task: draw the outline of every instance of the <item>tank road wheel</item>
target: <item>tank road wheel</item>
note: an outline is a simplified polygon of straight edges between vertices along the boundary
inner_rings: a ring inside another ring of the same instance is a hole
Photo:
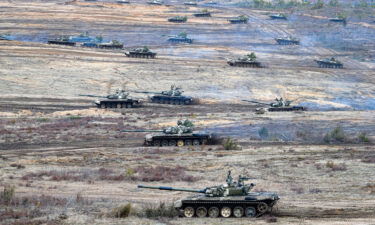
[[[221,216],[225,218],[227,218],[231,216],[232,211],[230,207],[223,207],[220,212]]]
[[[180,147],[184,146],[184,141],[182,140],[178,140],[177,142],[177,146]]]
[[[233,211],[233,215],[238,218],[242,217],[244,213],[244,209],[242,207],[238,206],[234,208]]]
[[[100,108],[105,109],[106,107],[104,103],[102,103],[101,105],[100,103]]]
[[[185,145],[188,146],[192,145],[192,144],[191,140],[185,140]]]
[[[185,215],[183,216],[190,218],[194,216],[194,208],[192,207],[186,207],[184,210],[183,214]]]
[[[257,207],[258,211],[261,213],[265,213],[268,209],[268,205],[266,203],[262,202],[258,204]]]
[[[208,213],[209,217],[214,218],[218,217],[219,215],[219,208],[215,207],[211,207],[210,209],[209,207]]]
[[[254,207],[247,207],[245,210],[245,216],[248,217],[255,217],[256,215],[256,211]]]
[[[170,140],[169,142],[169,146],[176,146],[177,145],[176,140]]]
[[[207,209],[204,207],[199,207],[196,209],[196,213],[197,217],[198,217],[202,218],[207,216]]]
[[[161,146],[168,146],[169,142],[168,144],[168,140],[162,140],[161,142]]]
[[[154,140],[153,142],[153,146],[160,146],[160,140]]]
[[[200,145],[200,143],[198,139],[194,139],[193,141],[193,145],[196,146]]]
[[[117,108],[122,108],[122,107],[121,103],[117,103]]]

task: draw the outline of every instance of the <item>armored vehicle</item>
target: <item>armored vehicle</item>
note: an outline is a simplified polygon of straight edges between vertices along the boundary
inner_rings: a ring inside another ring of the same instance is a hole
[[[231,19],[227,20],[232,24],[238,24],[242,23],[244,24],[248,23],[248,17],[243,15],[240,16],[236,18]]]
[[[256,61],[256,57],[254,53],[251,53],[237,59],[231,59],[226,62],[231,66],[242,67],[247,67],[260,68],[262,67],[260,62]]]
[[[197,132],[193,131],[194,125],[191,121],[187,120],[179,120],[176,126],[172,127],[168,127],[162,130],[122,130],[122,132],[153,132],[156,134],[146,134],[145,139],[144,145],[147,146],[179,146],[179,147],[192,145],[196,146],[206,144],[211,140],[211,135],[207,133],[203,132]]]
[[[286,15],[282,14],[274,14],[269,16],[271,19],[285,20],[287,20],[287,19]]]
[[[116,3],[123,4],[130,4],[130,1],[124,0],[119,0],[115,2],[118,2]]]
[[[72,41],[68,38],[70,37],[65,36],[61,36],[61,37],[54,39],[48,40],[48,44],[64,45],[71,46],[75,46],[76,44],[77,43]]]
[[[152,94],[155,94],[149,99],[154,103],[165,104],[184,105],[192,104],[193,100],[193,98],[189,96],[184,96],[182,95],[183,91],[182,92],[181,88],[177,87],[174,85],[172,85],[170,90],[166,91],[158,92],[138,91],[134,91],[137,93]]]
[[[197,2],[190,1],[188,2],[184,2],[184,5],[193,6],[197,6]]]
[[[172,17],[167,20],[170,22],[179,23],[183,23],[187,22],[187,17],[185,16],[174,16],[176,17]]]
[[[343,64],[339,61],[334,58],[333,56],[332,58],[328,59],[330,58],[319,60],[314,60],[319,66],[321,68],[343,68]]]
[[[217,5],[219,3],[212,1],[210,1],[204,4],[208,5]]]
[[[10,34],[0,34],[0,40],[4,40],[8,41],[15,40],[15,37]]]
[[[172,36],[169,38],[168,39],[169,42],[175,43],[184,42],[182,43],[187,43],[191,44],[193,41],[193,39],[187,37],[187,34],[184,32],[179,33],[178,35]]]
[[[278,44],[281,45],[298,45],[300,44],[300,40],[296,38],[291,37],[289,36],[290,37],[281,38],[277,38],[275,39]]]
[[[209,11],[205,9],[201,11],[201,12],[193,14],[195,17],[211,17],[211,13],[209,12],[207,12]]]
[[[306,109],[305,107],[299,106],[291,106],[292,101],[288,100],[284,100],[283,98],[278,99],[277,97],[275,100],[277,102],[269,103],[265,103],[256,101],[246,100],[242,100],[246,102],[254,103],[267,106],[271,106],[270,107],[266,109],[270,112],[289,111],[305,111]],[[260,109],[256,110],[260,112],[262,110]]]
[[[98,49],[99,48],[106,49],[123,49],[123,46],[125,46],[121,43],[115,40],[110,41],[112,42],[105,43],[101,43],[97,44]]]
[[[154,0],[152,1],[148,1],[147,4],[154,5],[161,5],[164,3],[162,1],[158,0]]]
[[[144,48],[138,48],[130,50],[127,54],[126,52],[125,54],[127,57],[140,58],[155,58],[155,57],[157,53],[151,52],[147,46],[142,47]]]
[[[338,23],[342,23],[344,25],[348,24],[347,23],[346,16],[343,16],[345,15],[339,13],[337,16],[338,17],[332,18],[330,18],[329,21]]]
[[[140,101],[138,100],[132,99],[128,97],[130,93],[123,91],[125,90],[117,89],[115,93],[107,96],[86,95],[80,95],[78,96],[93,97],[101,98],[99,99],[94,101],[94,102],[98,108],[130,108],[135,107],[140,105]]]
[[[237,181],[233,181],[230,170],[227,176],[226,183],[221,185],[209,187],[202,189],[179,188],[165,187],[156,187],[152,186],[138,185],[138,188],[158,189],[159,190],[188,192],[197,193],[197,194],[174,202],[174,208],[180,212],[184,217],[198,217],[203,218],[208,216],[213,218],[221,216],[222,217],[227,218],[232,216],[238,218],[245,216],[246,217],[255,217],[260,216],[272,210],[272,208],[280,198],[275,192],[253,192],[251,191],[255,185],[254,183],[245,184],[245,181],[251,179],[240,175]]]

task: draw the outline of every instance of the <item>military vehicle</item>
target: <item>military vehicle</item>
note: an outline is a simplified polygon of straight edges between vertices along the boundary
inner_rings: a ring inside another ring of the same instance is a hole
[[[167,20],[170,22],[179,23],[183,23],[187,22],[187,17],[185,16],[174,16],[176,17],[172,17]]]
[[[168,127],[162,130],[122,130],[122,132],[153,132],[157,134],[146,134],[145,139],[144,145],[147,146],[178,146],[178,147],[194,145],[196,146],[206,144],[211,140],[211,135],[207,133],[203,132],[197,132],[193,131],[194,125],[191,121],[187,120],[180,120],[177,122],[177,126],[172,127]]]
[[[251,179],[249,177],[239,176],[237,182],[233,180],[230,170],[227,176],[226,183],[221,185],[209,187],[202,189],[179,188],[167,187],[161,186],[161,187],[138,185],[138,188],[155,189],[169,191],[177,191],[197,193],[197,194],[174,202],[174,208],[186,217],[198,217],[203,218],[208,216],[214,218],[221,216],[222,217],[227,218],[232,216],[237,218],[246,217],[258,217],[270,211],[280,198],[277,193],[271,192],[255,192],[251,191],[255,185],[254,183],[246,184],[244,182]]]
[[[197,6],[197,2],[190,1],[188,2],[184,2],[184,5],[193,6]]]
[[[300,40],[296,38],[291,37],[289,36],[290,37],[278,38],[275,39],[278,44],[281,45],[298,45],[300,44]]]
[[[243,15],[240,16],[236,18],[231,19],[227,20],[232,24],[238,24],[242,23],[244,24],[248,23],[248,17]]]
[[[314,60],[319,66],[321,68],[343,68],[343,64],[339,61],[337,60],[333,57],[331,58],[330,58],[319,60]]]
[[[270,103],[265,103],[256,101],[246,100],[242,100],[246,102],[254,103],[267,106],[271,106],[270,107],[266,109],[270,112],[289,111],[305,111],[306,109],[305,107],[299,106],[291,106],[292,101],[288,100],[284,100],[283,98],[277,99],[279,98],[275,98],[276,102]],[[261,112],[263,110],[259,109],[257,111]],[[260,112],[259,114],[261,114]]]
[[[193,98],[189,96],[184,96],[182,95],[183,91],[182,92],[181,88],[174,86],[176,85],[171,85],[171,89],[167,91],[158,92],[140,91],[135,91],[136,93],[153,94],[154,94],[150,99],[152,103],[166,104],[181,105],[185,105],[192,104],[193,102]]]
[[[8,41],[13,40],[12,36],[9,34],[4,34],[0,35],[0,40],[4,40]]]
[[[205,9],[201,11],[201,12],[193,14],[195,17],[211,17],[211,13],[207,11],[209,10]]]
[[[208,5],[217,5],[219,3],[212,1],[210,1],[204,4]]]
[[[116,3],[123,4],[130,4],[130,1],[124,0],[119,0],[117,1],[116,2]]]
[[[268,16],[272,19],[285,20],[287,20],[287,18],[285,14],[275,14]]]
[[[129,93],[124,91],[125,90],[117,89],[115,93],[107,96],[87,95],[80,95],[78,96],[92,97],[101,98],[99,99],[94,101],[94,102],[98,108],[130,108],[135,107],[140,105],[140,102],[141,101],[129,98],[128,99]]]
[[[142,47],[144,48],[137,48],[133,49],[126,53],[124,54],[128,57],[139,58],[155,58],[155,57],[157,53],[151,52],[147,46]]]
[[[173,36],[172,36],[169,38],[168,39],[169,42],[177,43],[181,42],[186,43],[190,43],[190,45],[193,41],[193,39],[187,37],[187,36],[186,32],[182,32],[177,35]]]
[[[101,43],[97,44],[98,49],[99,48],[106,49],[123,49],[124,45],[121,43],[115,40],[110,41],[112,42],[105,43]]]
[[[75,46],[76,44],[76,42],[71,41],[68,36],[62,36],[55,39],[51,39],[47,41],[48,44],[64,45],[71,46]]]
[[[158,0],[154,0],[152,1],[148,1],[147,4],[154,5],[163,5],[163,1]]]
[[[260,68],[262,67],[260,62],[256,61],[256,57],[254,53],[250,53],[242,57],[240,57],[237,59],[231,59],[226,62],[231,66],[242,67],[247,67]]]

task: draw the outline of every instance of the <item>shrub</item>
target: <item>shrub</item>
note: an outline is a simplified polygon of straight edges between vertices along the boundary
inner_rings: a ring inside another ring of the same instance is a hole
[[[269,133],[267,128],[263,127],[258,131],[259,136],[263,139],[267,139],[269,137]]]
[[[368,137],[366,132],[361,132],[358,136],[358,141],[364,143],[369,143],[370,141]]]
[[[333,171],[343,171],[347,170],[347,167],[345,163],[337,164],[336,165],[333,161],[329,161],[326,163],[326,167],[332,170]]]
[[[311,9],[315,10],[316,9],[320,9],[324,7],[324,2],[322,0],[318,0],[313,6]]]
[[[0,203],[7,205],[11,203],[14,197],[15,191],[15,187],[13,186],[4,186],[3,192],[1,193],[0,198]]]
[[[160,202],[158,205],[152,204],[147,205],[143,207],[141,212],[137,214],[140,217],[152,218],[167,217],[172,218],[178,216],[178,211],[174,208],[173,204],[167,204],[163,202]]]
[[[330,6],[335,7],[339,5],[339,4],[338,0],[330,0],[329,3]]]
[[[111,214],[109,214],[113,217],[118,218],[124,218],[128,217],[132,209],[132,207],[130,203],[128,203],[128,204],[120,206],[112,210]]]
[[[346,135],[341,127],[337,127],[332,130],[332,131],[327,133],[324,137],[324,139],[323,139],[325,143],[340,142],[345,142],[347,139]]]
[[[375,163],[375,155],[368,155],[363,158],[362,159],[361,161],[365,163]]]
[[[241,146],[238,145],[233,139],[229,138],[227,138],[223,144],[224,149],[227,150],[241,150]]]

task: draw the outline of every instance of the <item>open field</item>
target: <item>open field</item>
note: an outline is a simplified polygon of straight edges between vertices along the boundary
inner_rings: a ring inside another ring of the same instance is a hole
[[[196,18],[190,15],[205,7],[188,7],[177,1],[170,1],[168,6],[151,6],[142,1],[132,4],[117,4],[107,1],[95,2],[73,1],[2,1],[0,5],[0,33],[10,33],[16,37],[16,41],[0,41],[0,190],[14,186],[16,192],[7,199],[5,193],[0,193],[0,224],[68,224],[236,224],[249,224],[249,219],[149,218],[141,214],[149,204],[170,203],[189,194],[180,192],[167,192],[136,189],[137,184],[200,188],[224,183],[227,170],[251,177],[256,185],[255,190],[277,192],[281,198],[272,215],[250,220],[252,224],[264,224],[277,220],[277,224],[375,224],[375,114],[375,27],[367,13],[362,20],[355,18],[345,26],[327,22],[328,14],[332,9],[292,11],[289,21],[272,21],[267,16],[277,10],[239,8],[224,4],[208,7],[213,16],[209,18]],[[197,129],[233,138],[243,150],[225,150],[221,144],[196,147],[142,147],[144,133],[121,133],[122,129],[158,129],[173,125],[180,118],[188,118],[194,121]],[[150,104],[146,95],[131,93],[131,97],[143,99],[143,106],[131,109],[96,109],[92,98],[77,96],[81,94],[106,95],[115,89],[124,86],[128,90],[160,91],[169,89],[171,83],[183,87],[186,95],[199,98],[201,104],[184,106]],[[115,39],[124,42],[126,50],[146,45],[159,54],[155,59],[126,58],[123,50],[106,50],[45,44],[48,39],[64,34],[73,35],[87,31],[92,35],[102,35],[105,40]],[[279,96],[294,100],[293,104],[308,107],[308,111],[255,114],[256,105],[245,104],[241,99],[251,99],[268,102]],[[265,68],[248,68],[230,67],[225,60],[235,58],[253,51]],[[319,68],[313,60],[333,56],[343,62],[344,69]],[[184,31],[194,40],[194,44],[171,44],[166,41],[168,36]],[[301,37],[301,46],[276,46],[274,38],[287,35]],[[111,213],[114,208],[131,202],[134,209],[129,218],[114,218]],[[242,14],[249,16],[249,24],[230,25],[226,20]],[[188,22],[183,24],[168,23],[167,18],[177,15],[188,15]],[[329,144],[326,139],[337,128],[342,136]]]

